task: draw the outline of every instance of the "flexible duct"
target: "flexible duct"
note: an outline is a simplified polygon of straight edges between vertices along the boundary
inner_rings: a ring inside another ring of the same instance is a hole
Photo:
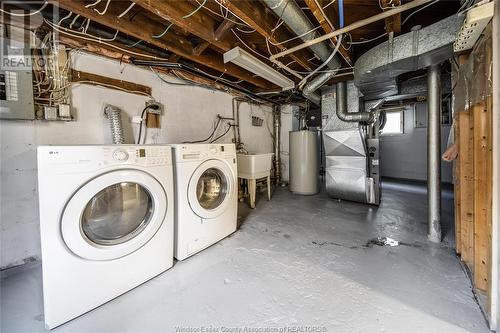
[[[107,105],[104,110],[105,116],[109,121],[111,132],[112,140],[113,144],[124,144],[125,142],[122,123],[121,118],[121,109],[115,106]]]
[[[348,108],[347,107],[347,82],[340,82],[336,84],[336,114],[340,120],[347,122],[364,122],[369,123],[373,121],[373,113],[367,112],[350,112],[352,113],[347,112]]]
[[[297,3],[293,0],[264,0],[264,2],[277,16],[281,18],[288,27],[298,36],[304,35],[300,38],[304,41],[307,41],[319,37],[319,34],[315,31],[308,33],[307,32],[315,29],[313,25]],[[313,92],[334,75],[341,65],[340,60],[335,56],[325,65],[333,71],[330,73],[325,73],[319,76],[304,87],[303,92],[304,97],[319,105],[321,102],[321,97]],[[311,46],[310,48],[322,61],[326,61],[332,53],[331,47],[328,42],[323,42]],[[326,80],[325,78],[329,76]]]

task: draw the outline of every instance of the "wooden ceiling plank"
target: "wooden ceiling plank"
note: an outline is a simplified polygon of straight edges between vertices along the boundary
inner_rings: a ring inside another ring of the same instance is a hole
[[[320,24],[325,32],[328,33],[332,32],[333,30],[329,23],[327,19],[323,14],[324,12],[319,6],[318,0],[304,0],[304,1],[314,16]],[[350,51],[340,47],[339,51],[348,65],[352,66],[352,55]],[[331,22],[335,27],[339,25],[337,18],[329,18]],[[337,42],[337,38],[335,37],[331,40],[335,43]]]
[[[263,4],[257,1],[249,0],[221,0],[225,6],[243,20],[265,38],[268,39],[275,44],[293,37],[293,36],[279,29],[274,30],[276,19],[267,9]],[[290,55],[291,58],[300,65],[307,70],[312,70],[311,63],[307,61],[312,55],[306,51],[302,51]],[[279,50],[284,50],[287,48],[285,44],[275,45]],[[297,43],[291,42],[287,45],[293,45]]]
[[[192,61],[212,68],[216,70],[253,84],[261,88],[270,89],[275,86],[269,82],[259,77],[256,77],[251,73],[233,64],[224,64],[220,55],[212,56],[208,54],[194,55],[192,44],[183,39],[171,38],[166,35],[161,38],[153,38],[152,35],[157,34],[158,26],[150,20],[145,19],[138,15],[132,21],[117,18],[117,11],[113,12],[112,6],[109,7],[107,15],[101,15],[89,8],[85,8],[84,2],[71,0],[59,0],[56,4],[61,8],[92,20],[93,21],[113,29],[116,29],[135,38],[142,40],[162,49],[166,49],[184,58]]]

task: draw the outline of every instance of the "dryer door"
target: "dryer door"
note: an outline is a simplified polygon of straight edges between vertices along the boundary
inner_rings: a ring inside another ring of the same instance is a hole
[[[119,258],[134,252],[148,242],[158,230],[162,224],[167,210],[167,197],[161,184],[149,174],[136,170],[119,170],[100,175],[86,183],[75,192],[68,202],[62,214],[61,221],[62,238],[70,250],[80,257],[92,260],[109,260]]]
[[[224,212],[229,204],[234,201],[234,194],[235,184],[233,172],[225,161],[212,159],[203,162],[195,171],[191,177],[188,188],[188,198],[190,206],[195,213],[202,218],[215,218]]]

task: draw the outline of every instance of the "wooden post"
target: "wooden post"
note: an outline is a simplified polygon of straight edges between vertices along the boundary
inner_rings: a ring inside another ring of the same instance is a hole
[[[455,245],[456,253],[460,255],[462,246],[461,231],[461,217],[460,213],[461,209],[461,200],[460,193],[461,195],[460,186],[460,160],[458,157],[454,162],[453,168],[454,188],[454,205],[455,227]],[[459,120],[458,122],[459,115],[455,114],[453,125],[454,139],[454,143],[459,147],[460,137],[460,133]]]
[[[474,208],[473,163],[473,124],[469,111],[458,112],[459,129],[459,176],[460,192],[459,196],[461,201],[460,208],[460,220],[461,232],[460,230],[461,256],[462,260],[473,270],[473,245],[474,241],[473,232]]]
[[[483,291],[487,291],[489,282],[488,279],[488,272],[490,268],[490,256],[491,232],[489,226],[488,219],[491,209],[491,177],[488,177],[488,173],[491,168],[489,165],[491,160],[491,132],[489,128],[491,124],[490,115],[487,108],[483,102],[472,107],[474,123],[474,281],[476,288]]]

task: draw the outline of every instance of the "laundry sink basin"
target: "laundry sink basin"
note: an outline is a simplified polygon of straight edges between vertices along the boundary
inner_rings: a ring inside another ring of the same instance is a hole
[[[237,154],[237,161],[238,177],[248,179],[257,179],[269,176],[272,165],[272,161],[273,153],[268,153],[264,154]]]

